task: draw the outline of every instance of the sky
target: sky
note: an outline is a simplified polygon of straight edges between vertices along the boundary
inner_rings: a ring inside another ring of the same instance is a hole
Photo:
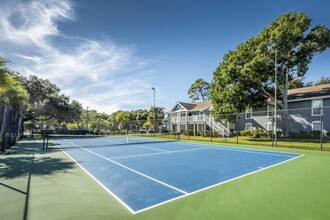
[[[9,61],[8,67],[26,76],[33,74],[55,83],[65,94],[82,103],[84,107],[109,114],[118,110],[149,109],[153,104],[154,92],[151,87],[156,89],[156,105],[164,107],[166,111],[170,110],[177,101],[190,102],[187,92],[194,81],[201,78],[211,83],[213,73],[221,61],[224,54],[249,38],[258,34],[280,15],[290,12],[305,12],[312,21],[312,26],[319,24],[330,26],[330,0],[174,0],[0,0],[0,55]],[[315,56],[305,77],[305,81],[315,81],[324,76],[330,76],[330,51],[329,50]]]

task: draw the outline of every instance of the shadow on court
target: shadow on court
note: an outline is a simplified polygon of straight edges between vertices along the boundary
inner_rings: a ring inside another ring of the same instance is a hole
[[[60,158],[54,158],[50,157],[48,152],[42,150],[42,143],[38,140],[34,140],[30,139],[30,140],[21,141],[11,148],[8,152],[10,154],[4,154],[0,155],[0,195],[1,193],[0,202],[0,218],[9,219],[21,219],[26,220],[28,215],[28,209],[31,180],[33,177],[40,176],[50,176],[59,172],[67,172],[73,167],[74,163],[66,161]],[[45,153],[48,153],[46,157]]]

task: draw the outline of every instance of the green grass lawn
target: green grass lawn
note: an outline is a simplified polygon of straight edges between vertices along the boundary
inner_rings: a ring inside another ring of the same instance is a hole
[[[299,219],[330,219],[330,153],[326,152],[284,148],[254,147],[243,145],[233,145],[233,146],[304,154],[304,156],[271,168],[209,189],[165,204],[149,210],[133,215],[127,210],[113,197],[101,187],[77,165],[60,150],[50,149],[45,151],[41,150],[41,140],[25,140],[20,142],[14,147],[12,155],[0,155],[0,220],[17,219],[46,220],[59,219],[150,219],[154,220],[161,219],[199,219],[236,219],[271,220],[286,219],[290,220]]]

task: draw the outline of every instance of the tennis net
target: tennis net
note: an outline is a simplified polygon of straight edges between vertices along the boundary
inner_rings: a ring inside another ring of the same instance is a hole
[[[81,135],[59,134],[45,134],[43,140],[43,149],[48,148],[50,141],[58,145],[58,143],[63,142],[67,143],[66,146],[73,147],[102,147],[113,146],[128,145],[139,144],[158,143],[178,141],[180,137],[176,134],[165,133],[163,134],[137,134],[115,135]]]

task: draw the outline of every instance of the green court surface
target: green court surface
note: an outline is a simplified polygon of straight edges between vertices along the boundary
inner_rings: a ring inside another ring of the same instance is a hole
[[[56,149],[42,150],[42,141],[33,139],[20,141],[11,151],[10,155],[0,155],[0,219],[6,220],[13,219],[45,220],[60,219],[166,219],[260,219],[291,219],[330,219],[330,152],[287,149],[276,149],[268,147],[252,147],[256,149],[271,150],[304,154],[302,157],[266,170],[205,190],[134,215],[132,214],[60,150]],[[249,146],[238,146],[250,148]]]

